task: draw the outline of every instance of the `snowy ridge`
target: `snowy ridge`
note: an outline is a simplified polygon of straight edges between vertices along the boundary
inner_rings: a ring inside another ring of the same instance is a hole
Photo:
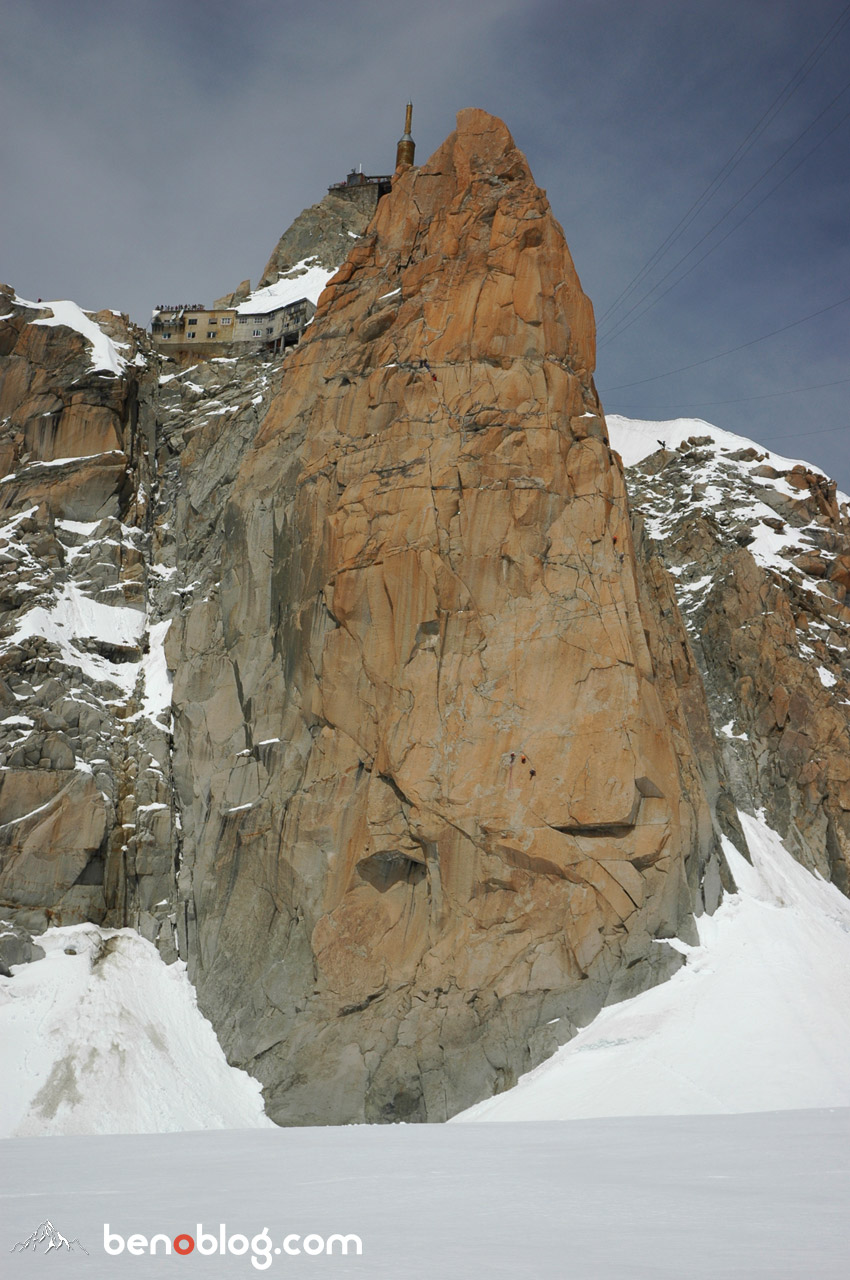
[[[454,1121],[568,1120],[588,1117],[728,1113],[850,1106],[850,995],[845,977],[850,971],[850,901],[835,887],[801,867],[784,848],[778,835],[758,818],[740,814],[753,859],[752,867],[726,839],[724,849],[739,890],[725,897],[715,914],[698,919],[700,945],[694,948],[673,939],[669,944],[686,956],[686,964],[668,982],[607,1009],[551,1058],[521,1079],[514,1089],[470,1108]]]
[[[306,298],[315,305],[327,283],[337,272],[321,267],[313,257],[301,261],[273,284],[254,291],[237,308],[238,314],[245,315],[265,314]]]
[[[780,471],[787,471],[796,466],[803,466],[816,474],[825,475],[820,468],[801,458],[787,458],[749,438],[732,433],[701,419],[687,418],[668,420],[644,420],[612,414],[606,416],[611,444],[621,456],[625,467],[631,467],[648,457],[664,445],[669,449],[677,449],[692,436],[710,436],[717,447],[728,453],[754,447],[768,465]],[[840,503],[850,502],[850,497],[839,491],[838,498]]]
[[[131,929],[111,930],[86,924],[51,929],[37,940],[46,958],[13,968],[14,978],[0,978],[0,1038],[4,1045],[4,1088],[0,1102],[0,1136],[166,1132],[186,1129],[271,1127],[263,1111],[259,1085],[244,1072],[228,1066],[210,1023],[200,1014],[184,963],[165,964],[154,946]]]
[[[16,297],[16,304],[37,310],[50,309],[53,313],[52,317],[41,317],[29,322],[34,325],[45,326],[62,325],[81,333],[92,346],[92,371],[106,371],[116,376],[120,375],[129,363],[144,364],[144,358],[140,352],[132,363],[119,353],[127,348],[127,344],[114,342],[77,304],[69,300],[60,300],[43,303],[35,303]]]
[[[815,619],[823,609],[834,610],[835,593],[830,583],[817,574],[824,572],[822,553],[826,544],[822,511],[816,511],[807,487],[797,488],[787,478],[794,468],[802,468],[821,479],[824,493],[832,484],[817,467],[777,455],[759,444],[696,419],[650,422],[612,415],[608,420],[612,446],[620,453],[626,468],[638,468],[629,482],[634,503],[645,517],[647,531],[654,542],[676,544],[688,510],[702,513],[714,521],[720,540],[745,546],[758,565],[818,600],[812,607]],[[701,562],[696,561],[687,568],[672,566],[679,605],[688,622],[714,584]],[[662,448],[662,441],[668,452],[668,462],[655,473],[638,465]],[[847,515],[849,497],[838,491],[834,498]],[[836,677],[827,670],[826,686]],[[689,444],[695,439],[707,442],[699,445]],[[822,623],[812,621],[815,632]]]

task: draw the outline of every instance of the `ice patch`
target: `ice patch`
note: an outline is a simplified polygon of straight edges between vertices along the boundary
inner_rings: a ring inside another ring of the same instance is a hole
[[[91,537],[99,525],[100,521],[88,522],[82,522],[56,518],[55,523],[56,527],[64,531],[69,532],[87,537]]]
[[[105,605],[84,595],[72,581],[64,585],[61,595],[51,607],[35,606],[21,617],[9,643],[14,644],[35,637],[42,637],[58,647],[63,660],[95,681],[108,681],[116,685],[128,696],[132,692],[138,671],[138,664],[134,662],[118,663],[79,648],[75,641],[90,640],[132,649],[139,644],[145,625],[145,615],[141,611],[124,606]]]
[[[239,315],[254,315],[267,314],[305,298],[316,304],[327,283],[336,272],[319,266],[314,258],[302,260],[275,283],[255,291],[235,309]]]
[[[142,709],[143,714],[155,722],[165,713],[170,712],[172,689],[172,680],[167,668],[165,653],[165,639],[171,624],[171,619],[152,625],[149,632],[149,652],[142,657],[141,666],[144,682]]]

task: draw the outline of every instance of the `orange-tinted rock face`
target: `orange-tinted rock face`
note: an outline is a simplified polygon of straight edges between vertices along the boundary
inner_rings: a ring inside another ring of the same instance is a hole
[[[674,606],[662,624],[658,592],[636,563],[621,470],[611,454],[592,380],[595,327],[560,229],[504,124],[480,111],[463,111],[454,133],[422,169],[400,169],[367,234],[331,282],[242,468],[228,510],[219,591],[196,605],[171,633],[177,727],[176,772],[185,824],[182,890],[186,944],[202,1000],[232,1056],[264,1079],[271,1116],[287,1124],[383,1119],[440,1119],[515,1079],[609,1000],[655,981],[676,966],[677,956],[657,939],[686,931],[706,878],[716,896],[720,877],[709,805],[691,746],[702,698]]]

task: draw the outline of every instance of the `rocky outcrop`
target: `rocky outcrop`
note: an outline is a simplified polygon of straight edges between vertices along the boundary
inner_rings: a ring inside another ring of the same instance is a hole
[[[44,958],[45,951],[34,943],[28,931],[18,926],[12,925],[6,921],[0,921],[0,977],[12,977],[12,966],[30,963],[35,960]]]
[[[151,670],[152,622],[158,579],[150,573],[155,518],[150,499],[156,480],[155,373],[146,336],[111,311],[91,316],[67,302],[41,308],[21,301],[7,288],[1,300],[0,342],[5,357],[0,366],[0,647],[0,910],[23,928],[90,920],[112,924],[133,923],[175,955],[168,917],[174,879],[167,707],[153,705],[145,682]]]
[[[628,471],[634,506],[644,513],[656,552],[671,573],[709,698],[713,722],[737,805],[748,811],[761,807],[799,861],[850,892],[850,703],[847,692],[850,619],[850,513],[830,480],[802,464],[792,463],[694,422],[693,433],[675,447],[662,448]]]
[[[311,260],[329,270],[336,270],[347,257],[353,244],[365,231],[375,212],[379,197],[379,190],[376,184],[333,189],[318,203],[303,210],[279,240],[258,283],[258,289],[273,283],[304,261]]]
[[[282,1124],[444,1118],[468,1103],[512,1083],[609,1001],[663,978],[681,961],[663,939],[689,936],[691,912],[717,903],[723,874],[713,818],[724,790],[712,747],[699,679],[672,596],[648,554],[635,555],[621,468],[611,452],[593,383],[594,321],[559,228],[504,125],[482,112],[466,111],[455,133],[421,170],[401,169],[367,232],[333,280],[241,465],[224,513],[220,561],[186,569],[202,586],[169,633],[175,716],[174,774],[184,830],[179,886],[181,943],[200,996],[231,1057],[264,1080],[269,1113]]]
[[[250,279],[244,279],[233,292],[224,295],[213,302],[213,308],[218,308],[233,307],[244,301],[249,295],[251,291],[250,283]]]
[[[216,560],[219,544],[218,521],[244,451],[257,429],[283,360],[267,362],[252,355],[179,367],[153,352],[149,339],[117,312],[86,313],[72,303],[31,304],[2,285],[0,340],[0,913],[18,929],[90,920],[112,926],[133,925],[174,959],[175,868],[180,855],[180,821],[171,786],[170,681],[162,646],[175,608],[192,601],[200,580],[186,574]],[[352,243],[335,238],[313,245],[324,259],[339,264]],[[233,296],[238,301],[250,291],[245,280]]]

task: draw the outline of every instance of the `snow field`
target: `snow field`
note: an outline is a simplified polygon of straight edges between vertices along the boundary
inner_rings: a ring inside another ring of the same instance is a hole
[[[699,919],[700,946],[664,941],[684,954],[687,962],[668,982],[602,1011],[587,1028],[507,1092],[477,1104],[450,1122],[555,1121],[609,1116],[731,1113],[850,1106],[850,998],[843,976],[850,972],[850,902],[833,886],[800,867],[762,820],[741,814],[753,861],[752,867],[728,841],[724,845],[739,892],[724,899],[716,914]],[[49,931],[38,941],[49,953],[46,959],[16,969],[14,978],[0,981],[0,1030],[9,1086],[0,1101],[0,1130],[4,1135],[137,1132],[266,1124],[256,1083],[227,1065],[210,1026],[199,1012],[182,963],[166,967],[153,947],[129,929],[113,931],[82,925]]]
[[[266,1275],[405,1280],[846,1280],[850,1111],[810,1111],[740,1116],[654,1117],[508,1125],[380,1126],[12,1140],[3,1145],[10,1176],[0,1189],[1,1237],[9,1278],[85,1280],[103,1276],[246,1278],[257,1274],[249,1255],[129,1256],[103,1253],[103,1224],[122,1236],[191,1233],[242,1233],[248,1242],[265,1227],[274,1247]],[[362,1256],[286,1256],[280,1246],[288,1235],[356,1233],[362,1241]],[[90,1254],[10,1255],[7,1251],[47,1218],[69,1239],[77,1237]]]

